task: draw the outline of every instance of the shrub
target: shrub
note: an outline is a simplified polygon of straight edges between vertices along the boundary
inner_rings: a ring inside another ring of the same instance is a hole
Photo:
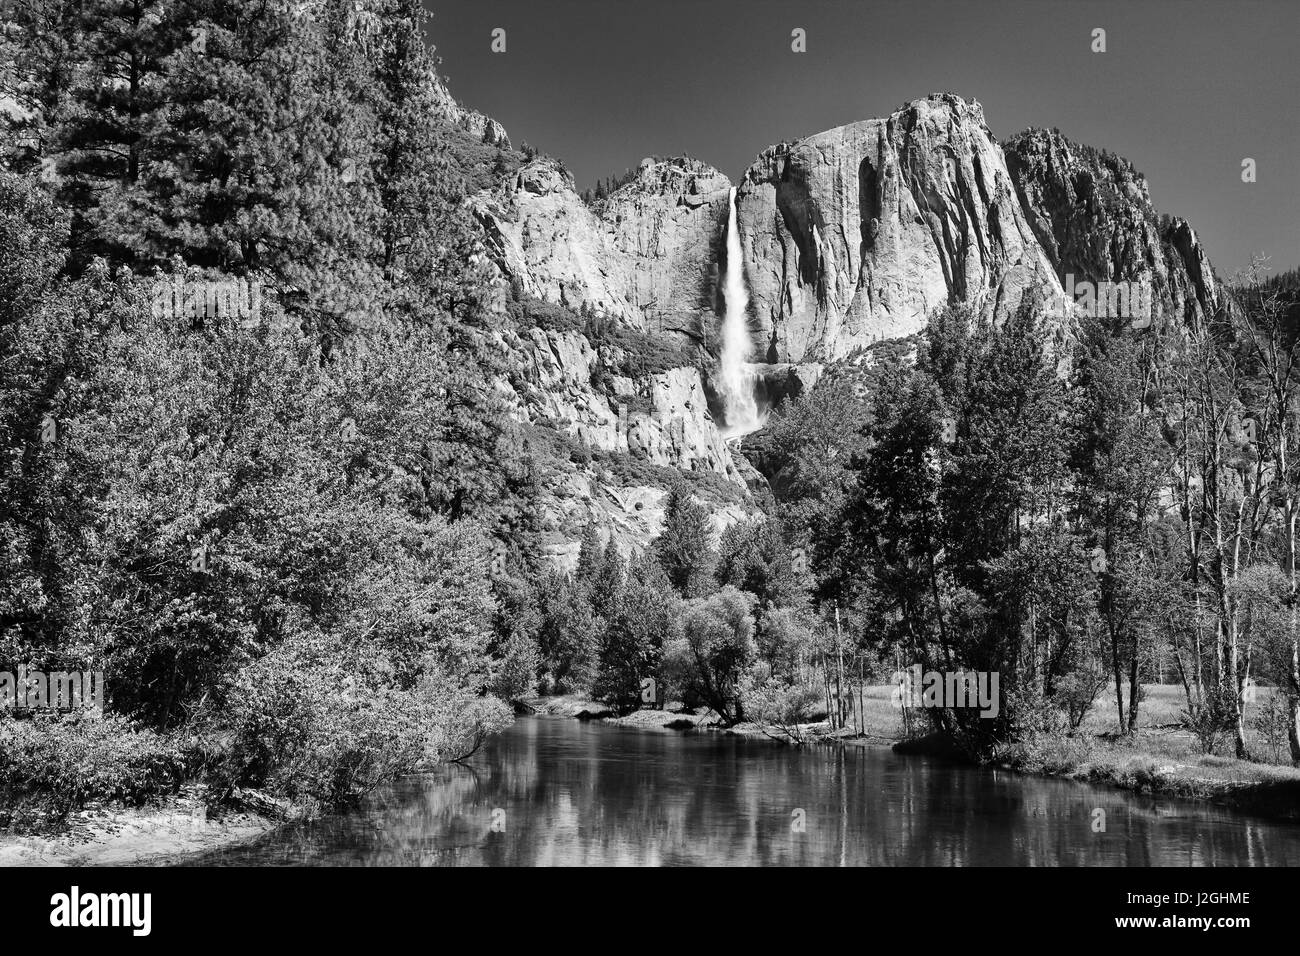
[[[518,327],[525,329],[533,327],[548,331],[561,332],[583,332],[586,320],[579,314],[563,305],[536,298],[520,292],[518,297],[509,306],[510,315]]]
[[[1096,666],[1084,668],[1066,675],[1058,680],[1055,689],[1055,698],[1064,709],[1070,730],[1074,731],[1079,728],[1094,704],[1098,696],[1107,684],[1107,677],[1103,668]]]
[[[604,346],[618,358],[611,370],[616,374],[636,379],[657,374],[676,368],[697,366],[701,357],[695,345],[685,344],[669,338],[620,325],[593,328],[590,324],[586,333],[593,346],[599,349]]]
[[[242,671],[232,692],[228,711],[223,720],[231,743],[214,772],[215,798],[222,799],[236,786],[257,787],[291,800],[305,815],[355,806],[370,790],[441,760],[462,759],[476,750],[486,735],[510,724],[510,708],[495,698],[481,698],[439,676],[425,676],[409,691],[382,685],[378,675],[367,673],[365,661],[326,636],[290,641]]]
[[[1068,726],[1068,719],[1052,699],[1045,696],[1036,682],[1026,681],[1006,692],[1006,708],[1012,716],[1012,735],[1014,739],[1028,739],[1040,737],[1057,738],[1064,736]]]
[[[1212,685],[1207,687],[1205,700],[1199,708],[1183,710],[1182,722],[1196,737],[1203,753],[1213,755],[1231,730],[1232,691],[1226,688],[1222,690]]]
[[[810,723],[818,705],[822,703],[822,690],[810,684],[793,684],[780,681],[768,681],[761,684],[746,686],[741,695],[744,711],[748,718],[763,725],[767,734],[800,745],[806,741],[806,734],[801,725]],[[776,733],[768,732],[770,726]]]
[[[43,802],[60,817],[93,801],[110,801],[138,807],[159,794],[175,792],[188,772],[192,759],[175,737],[137,728],[131,721],[116,715],[99,719],[87,717],[73,719],[37,720],[0,719],[0,803],[8,806],[27,801]]]
[[[501,148],[483,141],[466,130],[456,127],[447,127],[444,143],[448,153],[453,158],[464,179],[467,192],[471,193],[492,188],[502,180],[513,177],[525,160],[523,153]]]
[[[1273,763],[1281,762],[1283,753],[1287,751],[1290,718],[1289,709],[1285,696],[1276,690],[1268,694],[1267,700],[1251,719],[1251,725],[1269,751]]]

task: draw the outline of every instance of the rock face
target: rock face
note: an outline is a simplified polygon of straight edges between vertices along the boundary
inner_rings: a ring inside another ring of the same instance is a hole
[[[724,243],[731,183],[728,178],[708,165],[690,159],[680,158],[662,161],[643,160],[634,179],[617,190],[599,206],[599,215],[612,239],[612,246],[627,264],[621,284],[629,305],[644,317],[645,327],[652,331],[697,333],[702,316],[712,317],[717,293],[718,265]]]
[[[501,334],[499,344],[507,352],[512,375],[499,385],[519,422],[565,436],[579,453],[541,479],[542,523],[548,539],[547,552],[553,563],[566,568],[576,562],[578,542],[585,527],[595,521],[625,554],[642,549],[661,531],[665,491],[675,471],[709,479],[709,507],[717,533],[754,510],[746,486],[755,474],[743,459],[735,459],[711,418],[700,373],[696,368],[675,368],[638,378],[603,374],[624,358],[609,347],[594,348],[582,332],[535,329]]]
[[[699,335],[701,316],[712,316],[716,294],[718,254],[727,217],[728,179],[712,167],[690,159],[643,160],[634,178],[592,209],[582,200],[569,173],[553,159],[542,157],[525,164],[512,179],[470,201],[485,230],[495,262],[530,295],[576,308],[587,305],[639,328],[669,334]]]
[[[593,523],[601,530],[603,540],[612,540],[624,558],[640,552],[662,532],[667,489],[656,485],[620,485],[610,480],[609,474],[597,468],[577,469],[560,479],[546,491],[543,522],[549,533],[542,552],[554,567],[573,572],[578,562],[582,529]],[[704,502],[708,508],[715,542],[726,528],[740,521],[752,519],[757,512],[753,506],[742,502]]]
[[[711,417],[700,371],[694,368],[674,368],[639,379],[614,377],[611,390],[594,387],[595,373],[602,364],[613,364],[616,357],[599,355],[583,334],[534,328],[524,336],[509,335],[504,340],[516,355],[521,380],[514,388],[519,397],[516,417],[525,422],[546,421],[591,449],[629,454],[634,459],[687,472],[711,472],[743,488],[745,480]]]
[[[485,143],[505,149],[511,149],[510,140],[504,128],[499,122],[476,111],[465,108],[451,94],[441,76],[434,74],[431,78],[432,91],[437,109],[449,124],[459,127]]]
[[[986,125],[980,106],[947,94],[913,102],[884,119],[859,122],[766,150],[746,173],[738,192],[738,214],[755,322],[769,361],[835,360],[872,341],[909,335],[922,328],[930,312],[950,301],[968,301],[985,314],[999,319],[1015,309],[1024,295],[1060,296],[1059,283],[1020,206],[1000,148]]]
[[[1071,275],[1078,281],[1101,282],[1131,281],[1149,286],[1153,315],[1195,324],[1228,308],[1228,299],[1190,225],[1185,220],[1157,214],[1150,201],[1147,182],[1126,159],[1070,141],[1056,131],[1032,129],[1012,137],[1005,145],[1007,165],[1033,232],[1062,280]]]
[[[951,94],[936,94],[904,106],[886,118],[858,122],[765,150],[741,178],[736,199],[757,358],[768,363],[835,361],[875,341],[906,336],[920,330],[935,307],[961,300],[999,321],[1029,295],[1062,304],[1062,280],[1138,283],[1151,290],[1155,313],[1193,321],[1227,307],[1226,296],[1189,224],[1155,216],[1144,181],[1128,163],[1046,131],[1030,130],[1000,146],[986,124],[981,106]],[[718,277],[724,255],[729,180],[717,170],[693,160],[644,160],[633,179],[591,209],[582,202],[569,175],[553,160],[538,158],[497,189],[473,200],[500,267],[533,295],[577,307],[585,303],[647,331],[709,339],[719,322]]]
[[[518,283],[527,295],[575,308],[588,304],[603,314],[613,315],[641,329],[645,318],[632,308],[624,294],[627,268],[603,225],[576,193],[571,175],[550,158],[538,158],[522,166],[514,177],[490,192],[471,198],[471,207],[484,228],[492,257],[504,274]]]

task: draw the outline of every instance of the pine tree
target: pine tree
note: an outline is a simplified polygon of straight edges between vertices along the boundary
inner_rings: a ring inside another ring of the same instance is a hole
[[[685,597],[698,597],[708,593],[715,559],[711,545],[711,525],[707,510],[694,500],[683,483],[678,483],[669,491],[665,504],[663,531],[653,544],[658,561],[677,593]]]
[[[46,100],[60,103],[51,121],[50,152],[58,159],[60,201],[74,209],[72,244],[77,261],[84,265],[93,254],[104,254],[117,259],[133,260],[135,251],[116,235],[115,224],[134,196],[147,161],[146,152],[157,117],[165,115],[170,106],[167,76],[169,58],[186,42],[186,17],[175,0],[90,0],[79,8],[75,18],[76,40],[62,78],[69,84],[66,96],[47,90]],[[32,45],[40,44],[40,38],[31,37]]]
[[[580,543],[578,560],[575,572],[575,578],[585,586],[589,586],[600,574],[604,564],[605,546],[601,536],[599,525],[593,521],[585,527]]]
[[[666,689],[660,667],[664,645],[675,625],[676,611],[671,588],[658,565],[651,560],[641,558],[633,561],[628,570],[625,587],[621,589],[616,611],[610,615],[599,659],[599,675],[593,691],[620,713],[627,713],[644,704],[662,706]]]
[[[602,556],[600,566],[595,576],[589,582],[589,598],[594,612],[606,623],[613,621],[617,615],[621,603],[626,582],[626,567],[611,534]]]
[[[32,0],[22,3],[11,3],[5,9],[6,22],[0,30],[0,94],[10,98],[19,109],[19,114],[0,119],[0,163],[15,171],[24,173],[36,169],[48,153],[50,128],[62,109],[71,90],[80,42],[79,22],[82,5],[76,0]]]

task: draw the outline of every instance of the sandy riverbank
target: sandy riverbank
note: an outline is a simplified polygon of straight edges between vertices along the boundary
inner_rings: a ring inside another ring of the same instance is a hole
[[[255,813],[228,811],[216,816],[209,815],[198,788],[183,788],[181,793],[156,806],[121,808],[91,806],[72,814],[48,833],[20,834],[0,833],[0,866],[105,866],[138,865],[235,844],[252,838],[277,826],[277,821]]]

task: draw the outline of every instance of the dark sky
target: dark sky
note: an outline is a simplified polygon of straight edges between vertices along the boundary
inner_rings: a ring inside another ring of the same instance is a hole
[[[526,141],[565,161],[583,188],[634,165],[645,155],[686,153],[711,163],[735,179],[762,148],[859,119],[886,115],[906,101],[945,89],[980,101],[994,135],[1003,138],[1027,126],[1055,126],[1074,139],[1127,156],[1147,177],[1157,210],[1186,217],[1200,233],[1219,272],[1226,277],[1256,253],[1268,254],[1279,271],[1300,263],[1300,0],[987,0],[426,0],[444,73],[459,100],[502,121],[515,144]],[[790,34],[795,26],[806,29],[808,53],[791,53]],[[1107,30],[1107,52],[1095,55],[1090,49],[1093,27]],[[490,52],[492,29],[507,30],[507,52]],[[1257,160],[1257,183],[1240,181],[1244,157]]]

